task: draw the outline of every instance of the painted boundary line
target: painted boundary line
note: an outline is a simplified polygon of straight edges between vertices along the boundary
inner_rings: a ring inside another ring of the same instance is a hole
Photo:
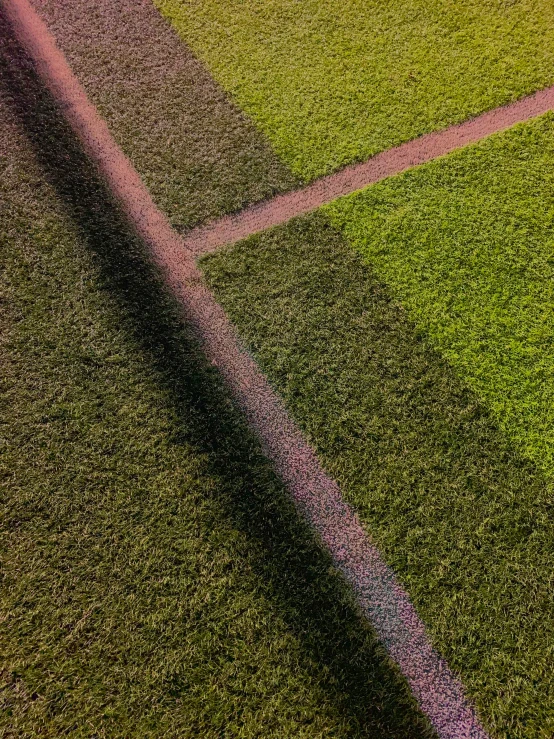
[[[19,42],[31,57],[42,80],[58,104],[81,144],[123,207],[131,224],[148,245],[152,256],[184,310],[185,315],[195,329],[209,360],[218,367],[235,400],[260,438],[264,451],[285,483],[302,514],[308,519],[356,594],[359,605],[405,676],[416,699],[441,739],[488,739],[473,709],[464,696],[462,687],[445,662],[431,647],[424,628],[408,597],[365,533],[357,516],[344,500],[336,483],[325,474],[316,457],[254,361],[240,345],[233,328],[213,296],[204,285],[192,255],[183,248],[183,239],[172,229],[164,215],[157,209],[139,176],[112,137],[105,122],[89,101],[47,28],[27,0],[0,0]]]
[[[302,189],[276,196],[270,200],[253,205],[235,214],[225,216],[213,222],[193,229],[184,237],[185,246],[196,256],[210,253],[225,245],[242,239],[273,226],[279,225],[294,217],[305,214],[341,196],[352,193],[378,181],[424,163],[462,147],[554,109],[554,85],[508,105],[494,109],[462,123],[439,131],[427,134],[380,153],[364,162],[349,166],[335,173],[319,179]]]

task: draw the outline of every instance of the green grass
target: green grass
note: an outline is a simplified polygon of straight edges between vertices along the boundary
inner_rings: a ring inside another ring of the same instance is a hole
[[[554,465],[554,114],[548,115],[418,169],[335,203],[325,209],[334,224],[342,230],[351,244],[364,255],[429,339],[491,411],[505,433],[538,465],[552,477]]]
[[[464,119],[554,83],[554,7],[549,0],[472,0],[462,3],[451,0],[302,0],[250,0],[238,3],[230,0],[153,0],[222,85],[270,139],[277,153],[296,175],[308,180],[414,137]]]
[[[365,259],[355,252],[319,213],[251,238],[202,261],[207,281],[315,448],[328,471],[336,478],[385,557],[408,590],[436,646],[461,677],[492,735],[504,739],[544,739],[554,732],[554,613],[552,608],[554,532],[551,482],[509,442],[486,408],[408,317],[409,313],[389,293]],[[386,212],[385,184],[381,189],[379,213]],[[382,229],[377,244],[386,244]],[[421,222],[417,234],[426,233]]]
[[[223,389],[213,368],[209,368],[132,235],[21,56],[6,40],[0,23],[1,280],[0,547],[0,735],[7,737],[91,737],[270,738],[423,737],[430,736],[404,685],[352,605],[340,579],[303,526]],[[17,58],[7,66],[5,53]]]

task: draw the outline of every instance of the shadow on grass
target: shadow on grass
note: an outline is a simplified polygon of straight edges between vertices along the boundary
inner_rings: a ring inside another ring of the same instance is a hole
[[[47,180],[54,186],[100,269],[103,283],[118,304],[122,322],[155,370],[160,384],[168,391],[184,430],[176,429],[173,443],[192,443],[209,457],[211,469],[231,495],[225,495],[226,514],[256,545],[253,567],[268,585],[275,606],[301,643],[308,663],[315,663],[326,676],[324,688],[352,727],[352,736],[393,737],[423,737],[429,734],[425,721],[414,706],[403,681],[391,666],[368,625],[360,618],[341,580],[332,572],[331,563],[298,516],[240,415],[234,410],[216,372],[206,362],[193,336],[183,323],[177,305],[166,292],[156,271],[149,263],[147,255],[35,73],[32,63],[14,42],[10,27],[0,12],[0,75],[0,82],[12,103],[14,114],[33,147]]]

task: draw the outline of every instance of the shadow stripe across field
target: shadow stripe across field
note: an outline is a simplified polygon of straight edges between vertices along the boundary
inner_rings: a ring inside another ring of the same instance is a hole
[[[0,11],[0,153],[4,169],[0,184],[1,331],[2,358],[0,497],[0,610],[10,628],[0,630],[0,734],[27,739],[98,733],[113,737],[178,736],[184,739],[220,739],[222,733],[247,739],[317,738],[428,739],[435,736],[400,674],[311,531],[304,522],[221,383],[218,371],[209,365],[139,240],[81,148]]]

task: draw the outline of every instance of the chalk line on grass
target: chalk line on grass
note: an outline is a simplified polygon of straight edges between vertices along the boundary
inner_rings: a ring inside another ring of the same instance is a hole
[[[299,509],[310,523],[353,589],[360,607],[404,675],[421,709],[434,727],[440,739],[488,739],[465,695],[461,684],[429,642],[425,629],[407,595],[366,534],[356,514],[345,501],[336,483],[325,473],[312,450],[252,358],[240,344],[233,327],[203,282],[192,253],[184,248],[183,238],[172,229],[167,219],[156,207],[138,174],[112,137],[105,122],[88,99],[46,26],[27,0],[0,0],[19,42],[26,50],[43,82],[52,95],[83,147],[119,201],[131,224],[143,239],[194,329],[208,358],[219,370],[238,405],[261,440],[263,450],[286,485]]]
[[[354,192],[388,177],[447,154],[455,150],[554,109],[554,85],[508,105],[497,108],[461,123],[436,132],[427,134],[385,151],[361,163],[349,166],[335,173],[321,178],[304,188],[276,196],[269,200],[255,204],[235,214],[228,215],[192,230],[184,237],[185,246],[196,256],[210,253],[225,245],[235,242],[268,228],[282,224],[290,219],[307,213],[337,198]]]

